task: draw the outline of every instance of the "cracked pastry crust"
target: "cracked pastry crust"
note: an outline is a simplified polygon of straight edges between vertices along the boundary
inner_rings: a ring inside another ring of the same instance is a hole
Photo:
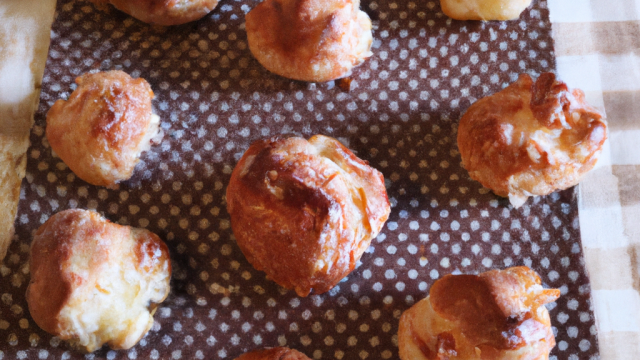
[[[57,100],[47,114],[46,136],[53,150],[77,176],[91,184],[115,188],[118,182],[131,177],[142,152],[150,149],[151,140],[159,134],[159,119],[152,111],[152,100],[154,96],[149,84],[143,79],[134,79],[122,71],[109,71],[81,75],[76,79],[77,87],[67,100]]]
[[[298,351],[294,349],[290,349],[285,347],[276,347],[278,348],[273,348],[253,351],[242,355],[235,360],[310,360],[310,358]]]
[[[555,344],[548,311],[544,305],[554,301],[561,295],[558,289],[543,289],[539,276],[532,270],[525,266],[485,272],[479,275],[447,275],[434,283],[430,290],[430,295],[403,313],[400,320],[398,335],[399,355],[402,360],[462,359],[467,360],[480,359],[509,360],[546,360]]]
[[[500,196],[508,197],[512,205],[517,208],[524,204],[529,196],[545,195],[576,185],[586,173],[594,167],[607,136],[607,122],[601,113],[584,102],[584,93],[579,90],[570,91],[565,83],[558,81],[552,73],[543,73],[534,83],[529,75],[522,74],[517,81],[498,93],[479,100],[470,107],[460,120],[457,139],[463,166],[469,173],[470,177]]]
[[[31,245],[30,269],[31,279],[26,294],[30,313],[35,322],[44,330],[65,340],[69,340],[73,346],[90,353],[106,343],[113,349],[128,349],[135,345],[151,328],[156,305],[166,299],[170,289],[171,266],[167,247],[159,237],[147,230],[113,224],[94,211],[82,210],[65,210],[54,215],[38,229]]]
[[[444,14],[456,20],[481,20],[485,21],[494,20],[511,20],[518,19],[523,11],[531,4],[532,0],[441,0],[441,7]]]
[[[250,263],[258,270],[266,272],[268,277],[285,288],[294,289],[299,296],[306,296],[313,290],[318,294],[326,292],[352,271],[373,237],[377,236],[389,214],[390,208],[382,174],[357,157],[335,139],[320,135],[316,135],[307,140],[297,137],[276,137],[257,141],[250,146],[234,169],[226,192],[227,208],[230,215],[233,232],[240,248]]]
[[[372,42],[371,22],[367,14],[359,10],[360,0],[266,0],[259,4],[246,15],[246,29],[249,47],[253,55],[265,68],[274,73],[291,79],[315,82],[323,82],[349,76],[353,67],[359,65],[372,54],[370,50]]]
[[[213,10],[218,5],[218,0],[87,0],[96,4],[99,8],[103,8],[109,3],[119,10],[139,20],[147,23],[166,26],[183,24],[201,19]]]

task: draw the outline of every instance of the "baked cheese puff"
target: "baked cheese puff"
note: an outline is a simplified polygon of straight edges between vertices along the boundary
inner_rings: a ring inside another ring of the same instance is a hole
[[[159,117],[152,113],[152,100],[154,96],[149,84],[143,79],[134,79],[122,71],[109,71],[81,75],[76,79],[77,87],[67,100],[57,100],[47,114],[46,137],[53,150],[77,176],[89,183],[114,189],[119,181],[130,179],[142,152],[150,149],[152,139],[159,137]]]
[[[430,295],[413,306],[401,315],[398,334],[399,357],[403,360],[424,360],[439,359],[462,360],[547,360],[551,349],[556,345],[548,311],[544,305],[554,301],[561,295],[559,290],[542,288],[539,276],[532,270],[526,267],[515,267],[504,270],[493,270],[477,275],[448,275],[435,282],[430,290]]]
[[[594,167],[607,137],[607,122],[599,111],[585,103],[583,91],[578,90],[570,91],[565,83],[558,81],[552,73],[544,73],[534,82],[529,75],[522,74],[517,81],[498,93],[481,99],[473,104],[461,118],[458,129],[457,141],[463,165],[472,179],[476,180],[499,196],[508,197],[512,205],[517,208],[524,204],[529,196],[547,195],[555,191],[576,185],[588,171]]]
[[[485,21],[492,20],[511,20],[518,19],[523,11],[531,4],[531,0],[441,0],[441,7],[444,14],[456,20],[481,20]]]
[[[139,20],[147,23],[166,26],[183,24],[201,19],[213,10],[218,3],[218,0],[89,0],[98,6],[98,8],[103,8],[110,4],[121,11]]]
[[[312,290],[318,294],[326,292],[352,271],[373,237],[377,236],[389,214],[390,208],[382,174],[357,157],[347,148],[335,139],[316,134],[308,140],[298,137],[275,137],[257,141],[250,146],[233,170],[226,194],[227,208],[231,218],[232,229],[238,244],[247,259],[257,270],[264,271],[268,277],[285,288],[294,289],[299,296],[307,296]]]
[[[259,4],[246,15],[246,29],[249,47],[255,58],[268,70],[274,73],[291,79],[314,82],[323,82],[349,76],[353,67],[360,64],[371,55],[372,33],[370,20],[367,14],[359,10],[360,0],[265,0]]]
[[[38,229],[31,245],[30,269],[31,279],[26,294],[30,313],[36,324],[49,333],[68,341],[75,347],[86,352],[92,352],[106,343],[113,349],[128,349],[135,345],[151,328],[156,307],[169,295],[170,286],[171,266],[167,247],[158,236],[147,230],[118,225],[110,222],[94,211],[82,210],[65,210],[54,215]]]

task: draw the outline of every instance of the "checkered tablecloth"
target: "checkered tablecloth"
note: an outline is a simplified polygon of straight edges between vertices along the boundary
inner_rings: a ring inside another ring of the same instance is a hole
[[[640,143],[640,0],[549,0],[559,76],[571,86],[583,89],[589,102],[605,111],[609,122],[609,140],[597,166],[580,184],[580,225],[587,266],[591,281],[598,326],[602,359],[639,359],[640,354],[640,151],[637,147]]]

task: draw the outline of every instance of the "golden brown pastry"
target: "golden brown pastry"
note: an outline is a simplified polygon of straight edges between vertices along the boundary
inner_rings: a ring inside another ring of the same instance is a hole
[[[518,209],[530,196],[547,195],[559,189],[564,189],[576,185],[586,173],[594,167],[607,136],[607,123],[600,112],[585,103],[583,92],[577,89],[571,92],[563,82],[557,81],[552,73],[544,73],[535,82],[525,73],[514,83],[498,93],[481,99],[472,105],[460,120],[457,139],[463,165],[473,179],[478,181],[498,195],[509,198],[512,205]]]
[[[213,10],[218,3],[218,0],[88,0],[101,7],[110,4],[121,11],[137,19],[150,24],[154,24],[166,26],[173,25],[178,25],[201,19]]]
[[[310,360],[310,358],[298,351],[294,349],[290,349],[285,347],[277,347],[268,349],[253,351],[240,356],[235,360]]]
[[[266,0],[259,4],[246,15],[246,30],[250,49],[255,58],[269,71],[288,78],[305,81],[322,82],[349,76],[353,67],[360,64],[371,55],[370,51],[372,40],[371,22],[367,14],[359,10],[360,0]]]
[[[441,6],[443,13],[454,19],[461,20],[481,20],[485,21],[492,20],[511,20],[518,19],[523,11],[531,4],[531,0],[441,0]]]
[[[46,136],[53,150],[69,167],[78,177],[92,184],[114,188],[118,182],[130,178],[142,152],[150,148],[152,139],[159,134],[159,119],[152,111],[151,101],[154,96],[149,84],[143,79],[134,79],[122,71],[109,71],[85,74],[75,79],[78,86],[67,101],[63,100],[56,101],[47,114]]]
[[[555,345],[555,339],[551,328],[549,314],[544,304],[555,301],[560,295],[560,291],[555,289],[543,289],[538,275],[532,270],[526,267],[516,267],[503,270],[493,270],[477,275],[447,275],[434,283],[430,290],[430,295],[403,313],[400,320],[398,335],[399,355],[402,360],[432,360],[436,359],[465,360],[547,360],[550,351]]]
[[[258,270],[265,271],[268,277],[284,287],[294,289],[299,296],[306,296],[313,290],[319,294],[327,291],[354,269],[355,265],[388,218],[390,208],[382,174],[369,166],[336,140],[322,135],[316,135],[307,140],[297,137],[276,137],[255,142],[247,150],[233,171],[226,193],[227,205],[233,231],[240,248],[251,264]]]
[[[31,246],[30,270],[31,278],[26,297],[32,318],[44,330],[65,340],[69,340],[73,346],[90,353],[106,343],[113,349],[127,349],[135,345],[151,328],[156,305],[166,298],[170,289],[171,266],[167,247],[159,237],[149,231],[111,223],[94,211],[82,210],[67,210],[55,214],[37,230]]]

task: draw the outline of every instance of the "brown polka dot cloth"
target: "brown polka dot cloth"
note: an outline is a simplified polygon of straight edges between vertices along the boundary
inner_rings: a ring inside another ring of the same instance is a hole
[[[530,200],[518,211],[471,179],[461,165],[456,143],[457,123],[462,113],[476,100],[502,89],[524,72],[534,75],[556,69],[547,2],[537,0],[518,20],[506,22],[456,22],[443,15],[436,1],[363,0],[361,6],[374,22],[373,56],[352,72],[350,90],[335,82],[319,84],[291,81],[265,71],[249,53],[243,17],[258,1],[223,0],[207,18],[186,25],[164,28],[149,26],[114,10],[105,13],[82,1],[59,0],[38,110],[16,225],[16,237],[0,270],[0,359],[230,359],[255,348],[284,345],[300,350],[313,359],[397,359],[397,331],[400,314],[425,296],[435,280],[448,273],[472,273],[527,264],[540,274],[546,286],[562,289],[562,298],[549,306],[557,344],[551,359],[598,359],[598,351],[589,283],[581,249],[576,194],[573,189]],[[247,146],[259,138],[284,133],[302,135],[323,134],[337,138],[384,174],[392,209],[389,221],[358,264],[358,268],[328,293],[301,298],[268,280],[245,260],[232,235],[224,195],[231,171]],[[88,355],[77,353],[57,338],[40,330],[30,317],[24,295],[29,280],[28,257],[32,233],[55,212],[70,208],[94,208],[113,221],[149,229],[162,237],[170,248],[174,270],[170,297],[157,310],[156,321],[148,335],[129,351],[111,351],[107,347]],[[73,78],[88,71],[118,69],[148,80],[157,95],[153,103],[166,137],[143,156],[132,179],[113,190],[92,186],[76,178],[60,159],[53,156],[44,134],[46,113],[55,100],[68,97],[75,87]]]

